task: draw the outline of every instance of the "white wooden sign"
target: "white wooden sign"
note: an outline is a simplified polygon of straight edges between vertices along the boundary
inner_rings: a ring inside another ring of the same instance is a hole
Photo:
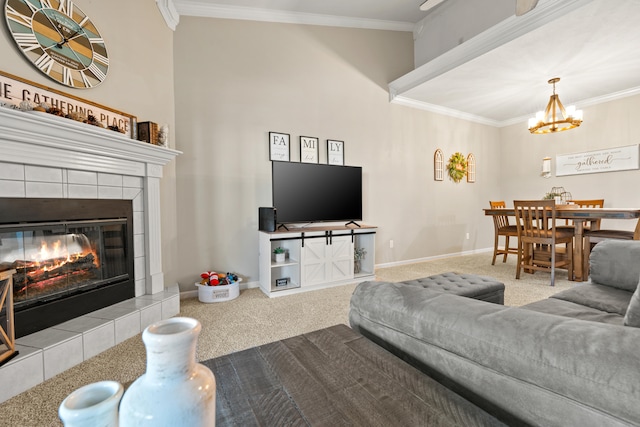
[[[556,155],[556,176],[560,176],[582,174],[607,172],[640,169],[640,157],[639,144],[627,146],[615,147],[601,150],[570,154]]]
[[[73,112],[81,113],[86,116],[91,115],[106,126],[116,126],[125,132],[123,133],[131,138],[136,138],[136,118],[131,115],[67,94],[4,72],[0,71],[0,101],[5,101],[18,105],[23,101],[31,101],[37,104],[46,103],[61,110],[65,114]]]

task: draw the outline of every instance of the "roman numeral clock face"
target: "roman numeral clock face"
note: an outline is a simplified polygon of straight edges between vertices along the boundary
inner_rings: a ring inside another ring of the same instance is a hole
[[[104,41],[93,23],[71,0],[6,0],[5,15],[8,27],[21,52],[44,74],[65,86],[79,88],[89,88],[97,86],[105,80],[109,65],[108,55]]]

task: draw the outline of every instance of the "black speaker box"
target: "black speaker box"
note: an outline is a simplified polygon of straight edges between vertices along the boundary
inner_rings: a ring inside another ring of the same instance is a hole
[[[276,209],[272,207],[259,207],[259,230],[271,232],[276,231],[276,221],[277,223]]]

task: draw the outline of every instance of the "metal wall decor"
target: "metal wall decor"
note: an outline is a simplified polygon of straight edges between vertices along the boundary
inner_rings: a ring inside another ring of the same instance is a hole
[[[476,163],[475,156],[471,152],[467,157],[467,182],[471,183],[475,183],[476,179]]]
[[[434,156],[434,181],[444,181],[444,158],[443,153],[441,149],[436,149]]]

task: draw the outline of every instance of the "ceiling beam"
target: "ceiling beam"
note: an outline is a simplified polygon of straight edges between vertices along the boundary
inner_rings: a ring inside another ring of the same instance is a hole
[[[539,5],[533,10],[525,15],[518,17],[514,15],[463,43],[399,78],[391,82],[388,86],[391,100],[420,85],[434,78],[470,61],[511,41],[547,24],[587,4],[594,0],[564,0],[562,1],[549,1]]]
[[[279,10],[260,8],[206,3],[199,1],[181,0],[176,4],[180,15],[185,16],[207,17],[213,18],[247,20],[269,22],[327,26],[383,30],[412,32],[415,24],[408,22],[392,21],[321,14],[307,13],[284,10]]]

